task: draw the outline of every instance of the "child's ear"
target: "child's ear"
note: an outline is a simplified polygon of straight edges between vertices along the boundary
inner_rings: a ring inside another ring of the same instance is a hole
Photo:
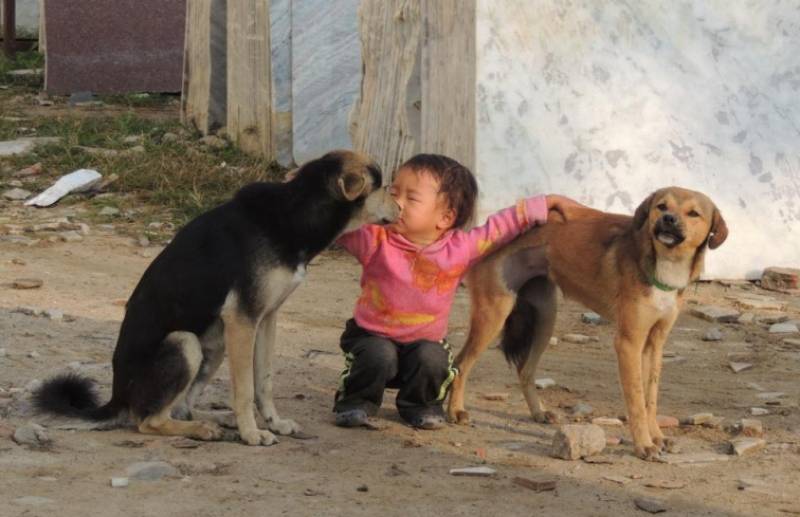
[[[440,218],[439,229],[444,230],[451,229],[455,221],[456,217],[455,211],[449,208],[444,211]]]

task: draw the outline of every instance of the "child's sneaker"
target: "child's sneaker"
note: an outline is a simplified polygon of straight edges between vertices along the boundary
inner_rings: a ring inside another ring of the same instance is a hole
[[[401,413],[401,417],[410,425],[415,428],[426,430],[435,430],[443,428],[446,423],[444,413],[441,406],[436,406],[415,412],[411,414],[405,414]]]
[[[354,409],[338,412],[337,411],[335,418],[335,425],[342,427],[353,427],[366,426],[368,419],[368,414],[362,409]]]

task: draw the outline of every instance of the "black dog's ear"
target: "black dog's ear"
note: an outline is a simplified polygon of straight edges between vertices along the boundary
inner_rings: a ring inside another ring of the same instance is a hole
[[[354,201],[363,193],[367,183],[363,174],[351,173],[346,173],[338,178],[337,182],[342,195],[348,201]]]
[[[720,211],[715,206],[710,232],[710,236],[708,242],[709,249],[715,249],[724,243],[728,236],[728,229],[725,221],[722,216]]]
[[[633,222],[634,226],[637,230],[641,229],[648,217],[650,210],[652,202],[655,196],[655,193],[652,193],[638,206],[634,214]]]

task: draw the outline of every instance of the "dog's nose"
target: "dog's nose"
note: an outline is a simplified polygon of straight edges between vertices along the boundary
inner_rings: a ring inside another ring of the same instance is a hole
[[[667,225],[674,226],[677,224],[677,220],[675,216],[674,215],[669,213],[665,213],[662,217],[662,219],[663,223]]]

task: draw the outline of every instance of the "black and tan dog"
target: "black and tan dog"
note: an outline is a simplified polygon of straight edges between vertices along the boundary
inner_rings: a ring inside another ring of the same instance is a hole
[[[241,189],[232,200],[189,222],[148,267],[128,301],[113,359],[113,380],[111,401],[100,407],[90,380],[74,375],[62,375],[46,382],[33,399],[42,412],[98,422],[134,420],[142,433],[187,436],[206,440],[220,438],[221,430],[215,422],[205,421],[198,410],[192,414],[192,404],[219,366],[227,350],[230,365],[235,422],[243,442],[252,445],[268,445],[277,441],[272,432],[285,435],[298,431],[296,422],[279,418],[273,403],[272,384],[277,310],[304,278],[307,264],[341,234],[364,223],[394,219],[397,207],[383,189],[380,168],[365,156],[349,151],[335,151],[303,165],[288,183],[255,183]],[[254,400],[269,429],[258,429],[253,406]],[[189,418],[193,421],[175,420],[173,416]],[[230,413],[219,422],[231,420]]]
[[[700,276],[703,268],[706,247],[715,249],[725,241],[728,231],[721,214],[709,198],[698,192],[672,187],[656,191],[638,207],[633,217],[606,213],[588,208],[577,212],[567,223],[553,212],[547,225],[532,230],[489,256],[472,270],[467,280],[471,296],[471,326],[467,341],[456,361],[461,372],[454,382],[449,403],[448,416],[453,422],[466,423],[470,419],[464,408],[464,391],[467,378],[478,357],[503,328],[502,348],[507,359],[515,364],[524,394],[533,418],[542,423],[555,421],[555,415],[545,410],[536,392],[534,376],[539,359],[549,343],[556,316],[556,285],[568,296],[616,323],[615,347],[621,383],[636,455],[645,459],[655,459],[666,443],[656,421],[658,387],[662,363],[662,347],[680,311],[686,287]]]

